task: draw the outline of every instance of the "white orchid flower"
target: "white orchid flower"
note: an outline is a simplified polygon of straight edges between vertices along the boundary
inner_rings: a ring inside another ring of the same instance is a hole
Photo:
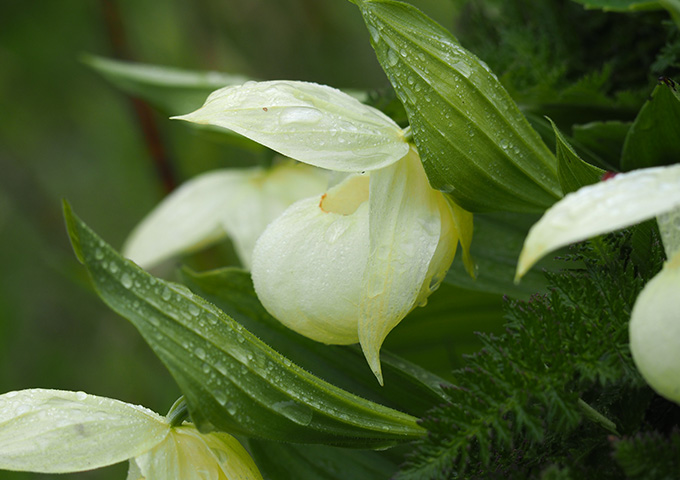
[[[265,308],[280,321],[299,333],[327,344],[360,343],[371,369],[382,384],[379,350],[387,334],[416,306],[425,303],[428,296],[438,287],[453,259],[458,242],[462,243],[466,265],[472,269],[468,251],[472,233],[472,215],[448,200],[442,193],[431,188],[417,152],[405,139],[404,131],[386,115],[331,87],[306,82],[270,81],[225,88],[212,93],[202,108],[179,119],[228,128],[301,162],[346,174],[342,180],[322,195],[315,195],[295,203],[270,224],[258,240],[253,251],[252,274],[256,291]]]
[[[255,242],[267,225],[295,201],[324,191],[329,183],[325,171],[291,161],[284,161],[268,169],[259,168],[218,170],[203,174],[185,183],[165,198],[130,234],[123,249],[123,254],[144,268],[151,268],[161,262],[178,254],[200,249],[227,236],[231,238],[236,252],[243,266],[250,269]]]
[[[539,259],[547,253],[563,246],[614,230],[627,227],[653,217],[657,217],[667,258],[663,268],[644,288],[636,300],[629,324],[631,350],[634,362],[649,385],[661,395],[680,404],[680,164],[666,167],[649,168],[617,175],[609,180],[585,187],[566,196],[548,210],[529,232],[519,259],[517,274],[518,279]]]
[[[146,408],[111,399],[78,392],[38,389],[31,389],[0,394],[0,470],[28,471],[42,473],[62,473],[86,471],[130,460],[128,480],[164,480],[171,479],[196,480],[263,480],[253,461],[237,440],[225,433],[200,434],[190,423],[172,428],[165,418]]]

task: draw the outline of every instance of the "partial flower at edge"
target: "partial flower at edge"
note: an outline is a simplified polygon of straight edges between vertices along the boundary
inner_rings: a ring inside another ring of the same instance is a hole
[[[0,394],[0,470],[52,473],[78,472],[104,467],[130,459],[129,480],[160,480],[171,479],[194,480],[262,480],[260,473],[244,448],[232,437],[225,433],[200,434],[191,423],[172,428],[165,418],[145,408],[110,399],[79,392],[39,389],[31,389]]]
[[[614,230],[624,228],[665,213],[680,207],[680,164],[671,166],[643,169],[617,175],[609,180],[584,187],[575,192],[569,194],[550,208],[530,230],[519,258],[516,276],[517,280],[523,276],[533,264],[548,253],[566,245]]]
[[[629,328],[631,353],[638,369],[647,383],[660,395],[680,405],[680,252],[678,252],[664,264],[662,271],[650,280],[639,295],[632,310]]]
[[[636,366],[647,383],[658,393],[668,399],[680,404],[680,206],[680,165],[643,169],[618,175],[612,179],[585,187],[569,195],[549,209],[530,231],[521,254],[517,271],[518,279],[540,258],[548,252],[565,245],[656,217],[662,237],[667,258],[662,271],[647,283],[637,298],[631,314],[629,328],[631,353]]]

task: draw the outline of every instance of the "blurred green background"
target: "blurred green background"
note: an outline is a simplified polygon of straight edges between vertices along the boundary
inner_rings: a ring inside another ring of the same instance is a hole
[[[130,324],[109,311],[92,292],[84,272],[72,252],[62,222],[61,201],[66,198],[80,216],[106,240],[118,248],[132,227],[164,196],[164,185],[155,169],[131,101],[81,62],[81,56],[87,53],[110,57],[122,52],[135,61],[191,69],[244,74],[259,79],[297,79],[325,83],[342,88],[377,89],[388,85],[369,45],[368,36],[356,7],[346,0],[206,0],[39,1],[3,0],[0,5],[0,392],[36,387],[84,391],[146,406],[164,414],[179,394],[173,381]],[[210,168],[248,163],[249,159],[235,158],[232,152],[156,112],[152,115],[176,183]],[[455,2],[444,0],[413,0],[414,4],[451,29],[457,8]],[[97,471],[57,477],[61,479],[92,479],[125,478],[126,464]],[[0,479],[43,479],[57,476],[0,472]]]

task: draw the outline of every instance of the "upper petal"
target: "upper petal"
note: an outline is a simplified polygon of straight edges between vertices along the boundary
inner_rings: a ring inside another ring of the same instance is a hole
[[[306,163],[331,170],[356,172],[384,167],[402,158],[409,148],[398,125],[383,113],[334,88],[313,83],[294,81],[269,81],[265,82],[249,82],[240,86],[226,87],[211,94],[202,108],[192,113],[177,118],[197,123],[215,125],[233,130],[282,154]]]
[[[441,193],[431,188],[418,155],[412,151],[398,163],[374,172],[371,176],[369,204],[370,246],[369,260],[363,277],[359,324],[359,338],[363,351],[372,370],[382,384],[382,378],[379,359],[379,350],[386,336],[414,307],[427,277],[430,265],[440,240],[442,229],[442,221],[439,202]],[[443,268],[448,268],[453,256],[445,255],[448,264]],[[457,239],[450,247],[454,252]]]
[[[569,194],[550,208],[530,230],[519,258],[517,270],[517,278],[521,277],[532,265],[547,253],[563,246],[600,234],[632,225],[679,207],[680,203],[680,165],[644,169],[618,175],[606,181],[584,187],[575,192]]]
[[[150,410],[112,399],[88,395],[84,393],[53,390],[33,389],[7,393],[0,396],[0,469],[49,473],[59,473],[89,470],[117,463],[141,454],[163,441],[170,429],[164,419]]]

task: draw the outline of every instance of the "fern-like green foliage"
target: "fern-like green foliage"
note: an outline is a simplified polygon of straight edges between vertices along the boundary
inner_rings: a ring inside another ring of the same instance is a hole
[[[655,431],[637,435],[619,440],[613,440],[614,456],[628,478],[643,480],[670,480],[677,479],[680,475],[680,430],[676,429],[668,436]]]
[[[594,120],[632,119],[653,86],[653,79],[648,73],[651,66],[667,47],[667,33],[658,26],[667,16],[665,12],[650,12],[634,15],[615,15],[606,12],[587,10],[571,0],[534,1],[530,0],[491,0],[482,2],[471,0],[466,3],[458,24],[453,29],[463,45],[471,49],[488,63],[523,109],[542,115],[548,115],[562,127],[569,127],[574,123],[587,123]],[[674,52],[666,51],[661,61],[672,64]],[[562,108],[554,109],[555,104],[559,104]],[[665,75],[672,75],[672,71],[666,71]]]
[[[640,431],[652,394],[634,367],[628,346],[628,319],[635,299],[647,280],[657,272],[663,259],[663,252],[653,230],[646,224],[634,230],[600,238],[582,246],[571,258],[580,261],[577,268],[549,275],[550,287],[549,294],[533,297],[527,302],[507,301],[507,332],[499,337],[480,334],[484,347],[479,353],[469,357],[465,368],[455,372],[456,386],[449,390],[452,401],[431,410],[421,423],[429,432],[406,462],[397,478],[401,480],[467,478],[621,478],[623,471],[612,459],[610,439]]]

